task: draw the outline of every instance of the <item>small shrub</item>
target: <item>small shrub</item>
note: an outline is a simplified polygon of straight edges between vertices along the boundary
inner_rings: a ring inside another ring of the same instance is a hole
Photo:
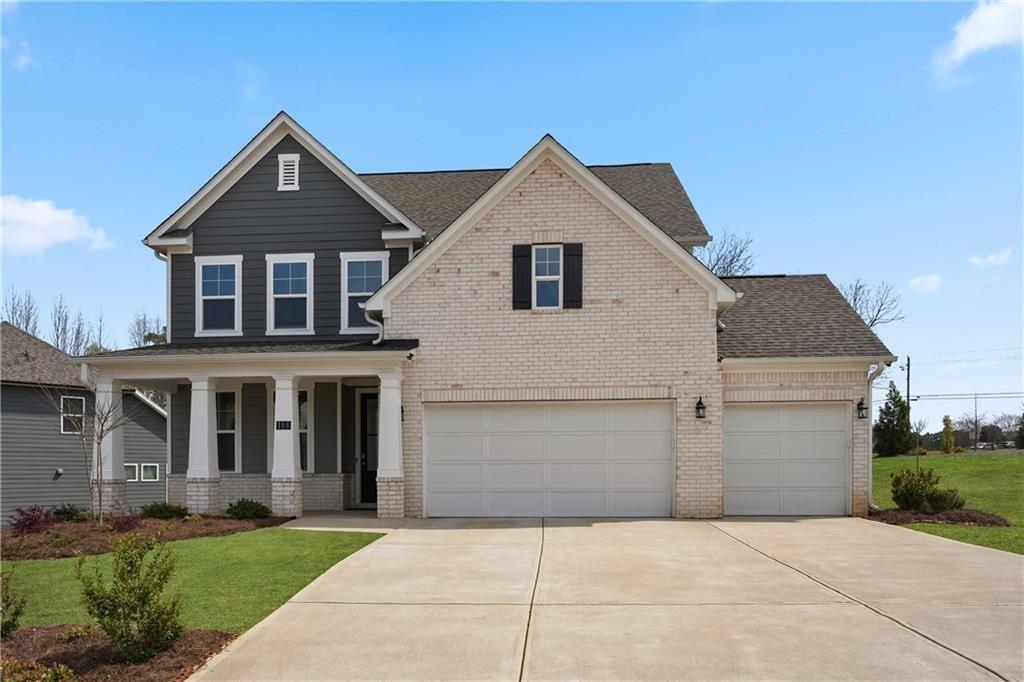
[[[73,503],[65,503],[53,508],[53,515],[58,522],[74,522],[85,511]]]
[[[34,661],[24,661],[5,654],[0,660],[0,677],[6,682],[61,682],[75,679],[75,675],[71,669],[60,663],[48,668],[44,665]]]
[[[920,447],[916,449],[916,454],[919,456],[926,456],[928,455],[928,451],[925,447]]]
[[[186,522],[197,522],[202,520],[202,516],[198,514],[193,513],[185,515],[182,519]]]
[[[960,495],[957,489],[949,488],[944,489],[938,489],[929,493],[926,500],[926,504],[928,508],[928,513],[936,514],[951,510],[963,508],[966,502],[964,497]]]
[[[93,516],[91,512],[87,510],[82,510],[76,514],[74,518],[70,519],[73,523],[83,523],[88,522],[93,520]]]
[[[111,530],[117,533],[123,533],[136,529],[141,523],[141,518],[138,514],[130,513],[124,514],[111,514],[105,517],[105,522]]]
[[[12,567],[6,575],[0,576],[0,637],[7,637],[18,629],[20,619],[26,606],[26,600],[22,597],[17,596],[11,589],[11,580],[16,569]],[[2,679],[7,679],[5,674]]]
[[[91,635],[93,630],[91,626],[85,625],[80,626],[74,626],[62,631],[57,638],[64,642],[69,642],[74,641],[88,637]]]
[[[14,534],[21,534],[38,532],[54,524],[56,520],[52,510],[36,505],[26,508],[18,507],[9,518],[9,527]]]
[[[244,498],[240,498],[228,506],[226,510],[227,515],[233,518],[241,520],[246,519],[257,519],[268,518],[271,514],[271,510],[265,505],[252,499]]]
[[[961,446],[955,446],[952,453],[959,454],[966,452],[965,448]]]
[[[50,547],[59,548],[68,546],[74,543],[75,539],[74,537],[65,533],[57,532],[53,532],[49,537],[44,540],[43,544]]]
[[[892,496],[899,509],[934,514],[963,507],[966,501],[955,488],[938,489],[939,477],[930,469],[922,469],[916,472],[906,469],[902,469],[892,474]]]
[[[110,638],[114,646],[132,663],[141,662],[166,649],[179,637],[183,629],[179,620],[180,606],[179,596],[164,601],[163,592],[175,569],[175,558],[159,535],[157,539],[146,539],[129,532],[114,543],[112,554],[112,573],[109,584],[100,570],[100,562],[94,559],[91,571],[85,571],[85,556],[76,564],[76,575],[82,587],[82,595],[88,612]]]
[[[141,515],[145,518],[164,519],[164,520],[185,518],[188,514],[188,509],[185,507],[163,502],[156,502],[141,507]]]

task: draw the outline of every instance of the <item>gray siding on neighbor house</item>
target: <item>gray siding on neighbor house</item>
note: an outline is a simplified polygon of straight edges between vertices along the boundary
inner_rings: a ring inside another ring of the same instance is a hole
[[[313,439],[314,465],[313,472],[318,473],[337,473],[338,463],[338,383],[315,383],[313,399]]]
[[[242,473],[268,473],[268,422],[267,418],[268,406],[268,390],[266,384],[248,383],[242,385],[241,403]]]
[[[171,437],[171,474],[186,474],[188,465],[188,448],[190,424],[190,410],[191,384],[179,384],[176,392],[172,394],[170,403]]]
[[[316,338],[338,338],[341,321],[340,251],[384,251],[380,233],[388,220],[290,136],[280,142],[193,223],[193,254],[171,257],[171,342],[195,341],[195,256],[216,255],[242,255],[242,338],[248,340],[308,340],[310,336],[266,336],[267,310],[266,254],[287,253],[314,253],[314,329]],[[300,153],[300,190],[278,192],[278,153]],[[390,275],[394,275],[407,263],[408,251],[404,249],[390,249]],[[239,337],[223,337],[236,342]],[[217,339],[203,336],[205,342]]]
[[[49,506],[70,503],[86,508],[89,503],[87,465],[81,438],[78,434],[61,434],[58,410],[50,404],[46,394],[83,396],[91,406],[92,396],[86,391],[52,389],[4,384],[0,389],[2,429],[0,440],[0,519],[6,521],[15,508],[36,505]],[[132,396],[124,396],[125,414],[131,419],[123,428],[126,463],[158,463],[161,467],[160,481],[156,483],[127,483],[128,504],[134,508],[150,502],[165,499],[164,481],[166,456],[165,422],[162,416]],[[58,468],[63,469],[63,475],[55,475]]]

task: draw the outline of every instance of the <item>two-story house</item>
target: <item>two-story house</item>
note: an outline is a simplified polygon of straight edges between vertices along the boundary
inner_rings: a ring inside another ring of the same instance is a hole
[[[871,375],[895,359],[824,275],[718,278],[691,254],[710,238],[670,164],[586,166],[547,135],[509,169],[375,174],[357,174],[283,112],[143,241],[166,263],[169,344],[83,358],[105,399],[118,400],[120,381],[170,392],[169,498],[198,512],[217,513],[238,496],[263,500],[278,514],[375,506],[380,517],[463,516],[649,516],[714,517],[726,514],[865,514],[869,501]],[[102,461],[115,498],[124,454],[114,441],[103,446]]]

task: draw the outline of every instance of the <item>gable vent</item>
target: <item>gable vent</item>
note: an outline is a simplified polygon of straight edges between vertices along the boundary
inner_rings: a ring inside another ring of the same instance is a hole
[[[279,178],[278,191],[293,191],[299,189],[299,154],[278,154]]]

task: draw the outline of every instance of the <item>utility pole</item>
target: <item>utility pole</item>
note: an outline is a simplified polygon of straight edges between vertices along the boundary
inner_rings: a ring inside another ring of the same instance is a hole
[[[974,398],[974,440],[973,444],[976,451],[977,446],[979,431],[978,417],[977,406],[977,393],[975,393]]]
[[[910,388],[911,359],[908,354],[906,365],[906,397],[908,420],[910,422],[911,403]]]

